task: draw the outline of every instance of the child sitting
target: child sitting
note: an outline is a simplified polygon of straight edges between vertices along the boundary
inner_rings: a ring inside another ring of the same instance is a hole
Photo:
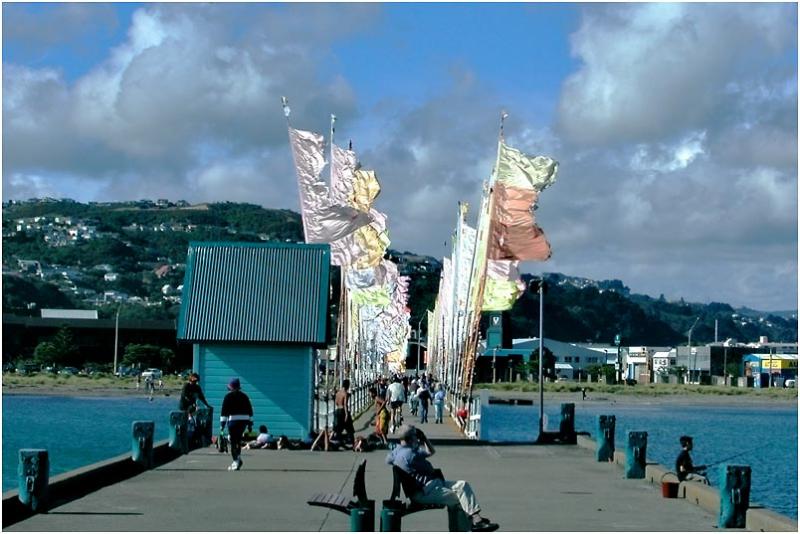
[[[266,425],[259,425],[259,433],[255,440],[249,442],[245,445],[244,449],[256,449],[269,448],[269,445],[274,441],[272,435],[268,433],[268,429]]]

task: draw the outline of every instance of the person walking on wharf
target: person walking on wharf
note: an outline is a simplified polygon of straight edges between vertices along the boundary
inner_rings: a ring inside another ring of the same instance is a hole
[[[706,465],[702,465],[694,466],[691,457],[690,452],[693,448],[693,438],[685,435],[679,438],[682,449],[676,460],[676,472],[678,478],[681,482],[685,480],[701,482],[708,485],[708,480],[705,474]]]
[[[423,384],[417,391],[417,397],[419,401],[420,407],[420,423],[428,423],[428,412],[429,404],[432,398],[431,394],[427,386]]]
[[[444,387],[440,382],[437,387],[433,402],[435,410],[435,424],[443,424],[443,414],[445,399],[446,393],[445,395]]]
[[[228,429],[231,453],[233,461],[227,470],[240,470],[243,463],[241,457],[241,442],[245,427],[252,431],[253,421],[253,410],[249,397],[241,391],[241,386],[239,378],[233,378],[227,386],[229,391],[224,397],[220,414],[221,434],[227,424]]]
[[[462,480],[453,481],[441,479],[441,472],[435,469],[427,459],[435,453],[433,445],[421,430],[409,425],[400,428],[401,441],[399,446],[389,452],[386,458],[387,464],[395,466],[412,476],[417,482],[418,490],[412,495],[408,496],[412,501],[424,504],[442,504],[448,507],[449,511],[459,516],[459,523],[462,531],[496,531],[499,525],[480,515],[481,508],[469,483]]]
[[[189,406],[196,406],[198,401],[201,401],[206,407],[210,407],[199,384],[200,377],[198,373],[192,371],[183,387],[180,396],[178,410],[188,410]]]
[[[348,441],[352,443],[355,437],[355,431],[353,425],[353,420],[352,415],[349,410],[349,392],[350,382],[348,378],[342,381],[342,385],[335,395],[334,426],[334,434],[341,439],[346,431],[348,435]]]

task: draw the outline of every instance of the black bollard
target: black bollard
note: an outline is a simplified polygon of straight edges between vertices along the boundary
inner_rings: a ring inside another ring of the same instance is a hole
[[[18,478],[18,497],[20,501],[34,512],[41,512],[46,510],[49,490],[49,460],[48,451],[44,449],[19,449]]]
[[[574,403],[561,403],[561,419],[559,429],[560,439],[562,443],[573,444],[577,444],[577,436],[575,432],[574,423],[575,406]]]
[[[598,462],[606,461],[613,462],[615,449],[615,415],[600,415],[598,418],[598,437],[596,455]]]
[[[632,431],[628,433],[628,441],[626,449],[625,477],[629,479],[643,479],[645,476],[647,440],[647,432],[642,432]]]
[[[148,469],[152,468],[153,462],[153,448],[154,422],[150,421],[135,421],[132,425],[132,460]]]
[[[749,502],[751,479],[751,470],[750,466],[723,464],[720,469],[720,508],[718,528],[746,528],[746,513],[749,506]]]

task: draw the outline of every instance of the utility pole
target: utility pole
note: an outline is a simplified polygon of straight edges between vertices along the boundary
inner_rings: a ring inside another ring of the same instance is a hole
[[[115,332],[114,353],[114,357],[112,373],[113,376],[116,376],[117,371],[118,359],[118,344],[119,322],[119,318],[121,307],[121,302],[117,308],[115,320]]]
[[[617,334],[615,337],[614,343],[617,349],[617,367],[618,371],[617,382],[622,384],[623,380],[623,374],[621,352],[621,340],[622,342],[621,334]]]
[[[700,316],[698,316],[691,327],[688,332],[688,350],[687,363],[692,356],[691,343],[691,339],[693,331],[696,325],[699,320]],[[695,371],[696,363],[696,355],[693,360],[692,367],[690,371],[690,378],[691,380],[692,371]],[[699,381],[699,372],[698,374],[698,383]]]

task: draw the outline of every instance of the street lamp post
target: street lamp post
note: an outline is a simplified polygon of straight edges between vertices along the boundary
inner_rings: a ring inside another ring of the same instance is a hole
[[[496,359],[497,347],[496,345],[493,349],[493,357],[492,364],[493,378],[492,383],[496,383]]]
[[[115,331],[114,354],[114,359],[112,372],[112,376],[115,376],[117,372],[118,356],[118,343],[119,323],[119,319],[121,304],[119,304],[116,312],[115,323]]]

